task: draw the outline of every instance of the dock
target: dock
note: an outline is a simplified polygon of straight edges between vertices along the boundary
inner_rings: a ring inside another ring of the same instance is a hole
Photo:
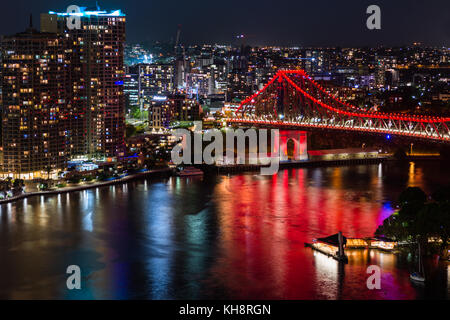
[[[373,249],[393,253],[397,252],[398,242],[383,237],[363,238],[347,238],[343,236],[341,232],[328,237],[315,239],[313,243],[305,243],[305,247],[310,247],[310,248],[335,259],[339,261],[348,262],[348,258],[345,253],[345,249]]]
[[[324,250],[323,250],[320,248],[313,245],[315,244],[308,243],[304,243],[305,247],[308,247],[323,254],[329,256],[327,257],[331,257],[337,261],[346,263],[348,262],[348,258],[345,254],[341,256],[336,255],[338,254],[333,254]]]

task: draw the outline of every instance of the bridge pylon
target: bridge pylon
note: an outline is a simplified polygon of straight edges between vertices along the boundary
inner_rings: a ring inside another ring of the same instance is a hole
[[[274,140],[279,142],[278,149],[275,145],[275,150],[279,149],[280,161],[296,160],[294,161],[306,160],[308,159],[307,144],[307,132],[298,130],[279,130],[279,138]],[[288,150],[288,145],[289,141],[293,141],[294,146],[291,160],[289,157]]]

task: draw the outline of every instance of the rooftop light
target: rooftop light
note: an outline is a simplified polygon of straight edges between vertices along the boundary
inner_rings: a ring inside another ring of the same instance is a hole
[[[89,10],[91,11],[86,11],[86,7],[80,7],[80,12],[72,12],[70,13],[66,12],[62,12],[58,13],[53,11],[49,11],[49,14],[56,14],[59,16],[115,16],[124,16],[126,15],[120,11],[122,10],[117,10],[109,12],[102,10],[95,11]]]

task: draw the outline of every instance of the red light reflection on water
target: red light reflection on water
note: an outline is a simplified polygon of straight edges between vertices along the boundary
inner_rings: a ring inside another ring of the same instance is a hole
[[[397,257],[391,254],[365,250],[350,253],[350,263],[342,267],[334,260],[303,246],[305,242],[310,242],[313,238],[333,234],[340,230],[348,237],[363,237],[372,236],[377,227],[392,211],[389,205],[384,205],[379,201],[380,194],[376,186],[366,192],[343,187],[341,168],[333,168],[329,174],[323,170],[307,171],[300,169],[280,172],[272,177],[256,175],[243,175],[224,178],[216,187],[215,195],[221,233],[219,244],[220,255],[212,269],[212,277],[208,282],[217,283],[226,288],[231,296],[241,298],[267,299],[272,298],[301,299],[414,299],[416,295],[409,281],[409,274],[394,267]],[[382,290],[368,290],[366,284],[366,267],[372,264],[378,264],[382,269]]]

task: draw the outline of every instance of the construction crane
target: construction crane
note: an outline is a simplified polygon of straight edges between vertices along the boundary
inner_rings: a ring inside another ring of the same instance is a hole
[[[177,32],[176,37],[174,49],[174,53],[176,56],[178,52],[177,52],[179,44],[181,31],[181,24],[179,24],[177,28]]]

